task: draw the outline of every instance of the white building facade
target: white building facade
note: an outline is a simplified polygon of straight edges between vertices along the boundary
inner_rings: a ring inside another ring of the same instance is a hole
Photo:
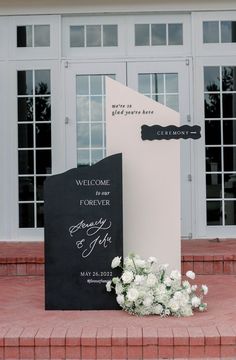
[[[6,3],[0,0],[0,190],[0,241],[16,240],[21,241],[43,240],[43,183],[47,177],[77,166],[92,164],[106,156],[105,107],[106,90],[103,77],[109,76],[134,89],[180,112],[182,124],[201,125],[202,135],[200,140],[181,140],[181,221],[183,238],[224,238],[235,237],[236,225],[236,5],[234,1],[149,1],[145,2],[131,0],[118,2],[89,0],[85,1],[15,1]]]

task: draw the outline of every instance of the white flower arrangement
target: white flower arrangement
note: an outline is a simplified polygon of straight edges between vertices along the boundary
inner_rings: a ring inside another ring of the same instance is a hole
[[[120,277],[116,277],[106,283],[106,288],[109,293],[114,289],[116,295],[116,299],[121,308],[131,314],[140,315],[150,315],[154,314],[162,316],[192,316],[194,310],[205,311],[207,308],[207,304],[203,302],[203,298],[208,292],[208,288],[205,284],[200,287],[193,285],[187,280],[182,281],[180,272],[176,270],[171,271],[169,275],[167,272],[168,264],[161,265],[157,266],[157,259],[154,257],[149,257],[147,261],[142,259],[137,255],[132,254],[125,258],[123,268],[121,264],[121,257],[115,257],[112,261],[111,268],[121,267],[123,271]],[[195,273],[189,270],[185,275],[190,279],[195,279]],[[195,294],[198,289],[200,294]]]

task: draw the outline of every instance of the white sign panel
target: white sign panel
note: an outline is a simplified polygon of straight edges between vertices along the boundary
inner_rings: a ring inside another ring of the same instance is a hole
[[[169,263],[172,269],[180,269],[180,141],[176,137],[180,120],[178,113],[111,79],[106,77],[106,121],[107,155],[123,153],[123,199],[124,255],[133,252],[143,257],[156,256],[160,263]],[[149,140],[142,140],[142,131],[144,131],[143,138],[146,138],[151,126],[158,135],[159,139]],[[156,130],[152,125],[158,125]],[[175,139],[171,138],[173,131]]]

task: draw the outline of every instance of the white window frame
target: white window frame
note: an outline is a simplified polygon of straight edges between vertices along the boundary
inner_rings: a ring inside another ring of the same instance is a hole
[[[198,141],[194,142],[194,188],[195,192],[194,195],[196,207],[196,235],[203,238],[220,237],[230,238],[235,237],[236,225],[232,226],[227,225],[225,226],[207,226],[206,211],[206,189],[205,176],[206,172],[205,167],[205,131],[204,108],[204,76],[203,72],[205,66],[236,66],[236,58],[232,56],[230,57],[212,57],[197,58],[196,62],[195,69],[195,74],[199,74],[195,78],[196,81],[194,91],[195,96],[194,113],[196,118],[196,122],[202,127],[202,137]]]
[[[126,30],[129,35],[127,38],[127,52],[129,56],[135,56],[141,58],[163,58],[171,56],[179,56],[183,57],[191,55],[191,35],[190,14],[158,14],[154,15],[143,15],[131,16],[127,17]],[[183,45],[144,46],[135,46],[135,24],[177,24],[181,23],[183,26]]]
[[[8,21],[7,17],[1,16],[0,17],[0,54],[0,60],[7,59],[8,55],[8,30],[7,32],[8,26]]]
[[[222,11],[218,12],[194,12],[192,17],[193,21],[192,23],[194,48],[194,56],[229,56],[236,55],[236,43],[203,43],[203,22],[206,21],[236,21],[236,11]]]
[[[9,41],[9,58],[14,60],[29,59],[58,59],[60,54],[60,16],[54,15],[47,15],[43,16],[19,16],[11,17],[9,21],[9,37],[12,41]],[[50,25],[50,47],[17,47],[17,26],[23,26],[26,25]]]
[[[5,140],[9,142],[8,164],[6,168],[9,168],[9,164],[11,164],[9,172],[8,187],[10,193],[9,204],[10,212],[11,216],[7,220],[10,225],[9,233],[7,239],[30,241],[43,240],[44,236],[44,228],[19,228],[18,223],[18,160],[17,115],[17,71],[22,70],[38,70],[49,69],[51,74],[51,109],[52,157],[52,174],[59,173],[65,170],[65,141],[63,132],[64,120],[62,116],[63,111],[63,104],[61,105],[61,99],[63,95],[60,90],[62,87],[60,75],[60,65],[58,61],[33,61],[11,62],[9,65],[9,79],[8,98],[7,100],[9,109],[8,116],[8,133],[10,133],[10,138]]]
[[[119,57],[125,54],[126,43],[126,35],[124,23],[124,17],[114,16],[113,15],[107,16],[79,16],[67,17],[69,16],[62,17],[62,57],[67,58],[74,59],[72,58],[83,59],[94,59],[95,56],[97,59],[104,58],[110,58]],[[118,29],[118,46],[106,47],[70,47],[70,26],[75,26],[77,25],[117,25]]]

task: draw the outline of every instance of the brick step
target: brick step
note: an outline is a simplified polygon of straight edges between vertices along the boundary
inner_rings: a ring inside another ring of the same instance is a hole
[[[40,359],[67,360],[72,359],[76,360],[81,359],[153,359],[186,359],[193,358],[201,359],[208,358],[222,359],[226,358],[236,359],[236,327],[216,326],[206,326],[204,327],[178,327],[174,328],[164,327],[123,327],[107,328],[83,327],[56,327],[52,328],[48,327],[41,328],[33,327],[13,327],[9,329],[0,329],[0,359],[31,359],[29,360]]]
[[[182,248],[181,265],[183,274],[184,273],[189,270],[193,270],[196,274],[203,274],[207,275],[212,274],[236,274],[236,239],[223,240],[216,239],[214,240],[184,240],[181,242]],[[14,276],[18,275],[23,276],[27,275],[32,276],[40,276],[44,275],[44,246],[43,242],[0,242],[0,276]]]

